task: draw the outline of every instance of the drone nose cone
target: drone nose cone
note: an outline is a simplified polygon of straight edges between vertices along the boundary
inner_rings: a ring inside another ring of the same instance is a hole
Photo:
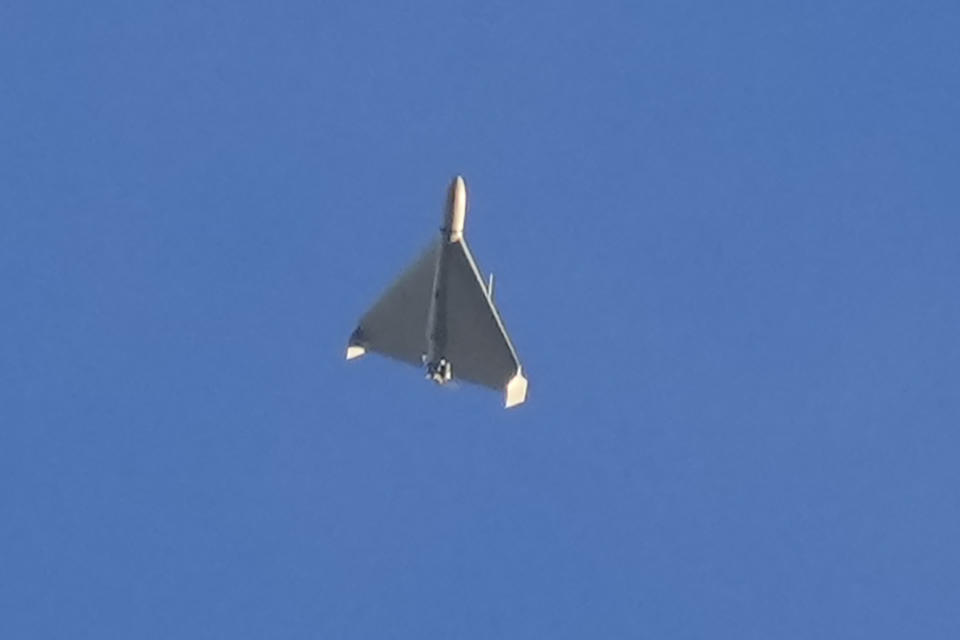
[[[455,196],[460,199],[465,200],[466,188],[464,178],[460,175],[454,176],[451,186],[452,190]]]
[[[448,203],[444,228],[449,232],[449,240],[453,242],[458,241],[462,236],[463,228],[467,205],[467,198],[465,182],[462,176],[456,175],[452,181],[450,186]]]

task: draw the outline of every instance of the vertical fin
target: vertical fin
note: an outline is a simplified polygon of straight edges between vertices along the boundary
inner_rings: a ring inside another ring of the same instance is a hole
[[[505,408],[509,408],[523,403],[526,399],[528,385],[528,381],[519,368],[516,374],[507,384],[506,389]]]

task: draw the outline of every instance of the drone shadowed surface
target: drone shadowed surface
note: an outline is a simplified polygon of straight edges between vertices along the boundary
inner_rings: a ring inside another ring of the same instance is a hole
[[[630,638],[960,638],[959,296],[960,10],[956,3],[672,3],[422,2],[389,8],[366,2],[65,3],[41,1],[0,6],[0,636],[6,638]],[[483,273],[496,273],[498,305],[531,382],[526,404],[506,412],[498,395],[466,385],[446,394],[412,368],[376,357],[345,364],[342,349],[360,314],[437,233],[446,185],[455,173],[470,179],[468,235]]]

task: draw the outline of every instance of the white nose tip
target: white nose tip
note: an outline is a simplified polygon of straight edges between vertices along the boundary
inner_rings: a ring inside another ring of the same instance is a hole
[[[445,226],[449,231],[450,235],[449,238],[451,242],[458,241],[462,236],[463,228],[466,212],[466,200],[467,200],[465,183],[461,175],[457,175],[452,182],[450,191],[449,208],[447,215],[447,220]]]

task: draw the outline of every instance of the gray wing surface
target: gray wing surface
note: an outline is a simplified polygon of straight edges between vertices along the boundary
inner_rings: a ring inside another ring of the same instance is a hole
[[[435,241],[421,255],[384,293],[369,311],[362,317],[359,325],[351,337],[350,344],[405,362],[418,366],[422,364],[422,356],[426,351],[426,330],[435,269],[440,243]]]
[[[452,364],[452,373],[454,377],[495,389],[503,389],[520,370],[519,361],[497,311],[490,298],[476,264],[464,240],[446,245],[445,267],[447,271],[447,333],[446,356]]]

